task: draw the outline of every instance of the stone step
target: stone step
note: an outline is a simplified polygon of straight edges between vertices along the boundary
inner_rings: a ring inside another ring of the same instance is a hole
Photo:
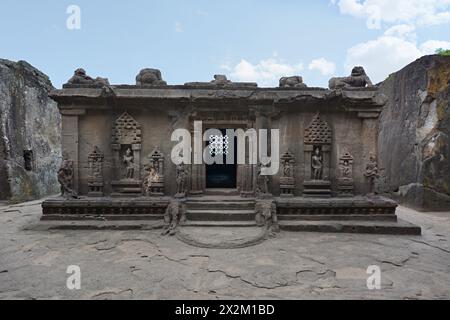
[[[325,220],[323,221],[279,221],[280,229],[285,231],[300,232],[315,232],[338,233],[352,233],[375,234],[406,235],[421,235],[421,228],[404,221],[400,220],[398,222],[380,221],[329,221]]]
[[[199,221],[250,221],[255,220],[255,215],[256,215],[254,210],[215,210],[211,209],[205,210],[194,210],[188,209],[186,212],[186,216],[188,220]]]
[[[197,197],[188,197],[187,200],[189,202],[255,202],[255,198],[246,198],[238,196],[223,196],[203,195],[205,196]]]
[[[255,227],[256,223],[253,221],[187,221],[180,224],[184,227],[227,227],[225,228],[232,227],[243,227],[241,228],[250,227]]]
[[[396,222],[398,218],[394,215],[389,215],[383,214],[379,215],[377,214],[371,215],[365,214],[367,215],[348,215],[330,214],[320,215],[316,214],[304,215],[291,214],[287,215],[278,215],[278,218],[281,222],[282,220],[295,221],[322,221],[326,220],[333,221],[353,221],[351,220],[360,221],[389,221]]]
[[[237,196],[239,195],[239,191],[236,189],[206,189],[205,194],[206,195],[225,196]]]
[[[255,210],[255,202],[249,201],[204,201],[202,202],[187,202],[186,204],[188,209],[222,209],[229,210],[227,209],[234,210]]]

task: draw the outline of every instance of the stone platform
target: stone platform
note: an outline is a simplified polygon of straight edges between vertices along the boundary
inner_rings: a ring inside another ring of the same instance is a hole
[[[365,197],[361,196],[348,198],[308,198],[298,197],[269,199],[276,204],[279,229],[287,231],[305,231],[314,232],[418,235],[422,234],[420,228],[403,221],[398,220],[396,214],[397,204],[392,200],[379,196]],[[171,200],[169,197],[111,198],[93,198],[67,199],[59,197],[46,200],[42,205],[43,211],[42,222],[44,228],[55,229],[144,230],[164,228],[164,215]],[[211,228],[217,230],[231,228],[256,228],[256,204],[260,199],[235,196],[208,195],[183,199],[185,219],[179,223],[182,228]]]
[[[41,220],[47,221],[58,220],[75,221],[80,220],[113,221],[122,220],[126,221],[147,220],[162,220],[170,200],[168,197],[152,198],[148,197],[130,198],[111,198],[107,197],[101,198],[96,198],[84,197],[77,199],[70,199],[58,197],[45,200],[42,205],[43,213]]]

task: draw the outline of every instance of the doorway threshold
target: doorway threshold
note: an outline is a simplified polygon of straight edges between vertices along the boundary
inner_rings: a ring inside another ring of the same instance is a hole
[[[214,195],[233,196],[238,196],[239,194],[238,189],[236,188],[209,188],[205,190],[205,195]]]

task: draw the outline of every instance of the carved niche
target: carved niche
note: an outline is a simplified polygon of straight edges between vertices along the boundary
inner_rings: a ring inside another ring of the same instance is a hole
[[[142,193],[141,188],[141,174],[140,170],[142,142],[142,133],[140,124],[130,115],[125,111],[114,123],[112,135],[112,144],[114,167],[114,177],[116,179],[112,182],[113,194],[117,196],[126,195],[137,196]]]
[[[102,152],[100,151],[98,147],[94,147],[94,150],[89,154],[88,159],[89,168],[88,189],[88,196],[93,197],[100,197],[104,196],[104,181],[103,170],[104,156]]]
[[[295,164],[295,159],[292,153],[288,150],[281,158],[281,166],[282,168],[280,180],[280,187],[281,197],[293,197],[295,190],[295,178],[294,174]]]
[[[353,171],[354,159],[352,155],[346,150],[343,155],[339,159],[339,177],[337,183],[337,187],[339,196],[348,197],[354,196],[353,195],[354,188]]]
[[[330,166],[330,156],[332,140],[332,131],[328,123],[321,119],[320,115],[318,112],[314,117],[309,126],[306,128],[304,137],[305,167],[304,196],[309,197],[331,197]]]
[[[156,147],[148,157],[150,163],[144,168],[147,172],[144,181],[143,187],[144,195],[149,196],[164,196],[164,156],[162,152]]]

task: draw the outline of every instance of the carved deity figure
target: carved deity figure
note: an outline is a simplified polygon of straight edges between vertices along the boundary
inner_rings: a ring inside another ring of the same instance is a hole
[[[370,79],[367,75],[363,67],[359,66],[353,68],[351,75],[348,77],[332,78],[329,82],[329,89],[338,89],[350,87],[357,88],[372,87],[373,85]]]
[[[59,170],[58,171],[58,182],[60,183],[61,187],[61,195],[64,197],[70,197],[77,198],[75,191],[73,189],[73,164],[72,160],[64,159]]]
[[[94,159],[92,163],[92,176],[95,178],[101,178],[102,176],[101,167],[102,169],[100,159]]]
[[[350,164],[349,160],[344,160],[340,167],[342,177],[345,178],[349,178],[349,180],[352,176],[352,168]]]
[[[135,168],[134,163],[134,157],[130,148],[129,147],[126,151],[126,153],[123,158],[123,163],[125,164],[126,172],[126,178],[129,179],[134,179],[134,172]]]
[[[166,212],[164,218],[166,225],[167,223],[167,228],[163,231],[162,235],[166,235],[168,234],[172,236],[176,234],[176,230],[181,219],[183,214],[182,213],[182,205],[179,201],[175,200],[171,200],[166,210]]]
[[[291,162],[287,161],[283,162],[283,167],[282,174],[283,172],[283,177],[293,177],[293,166]]]
[[[177,190],[177,194],[178,196],[182,196],[185,195],[186,191],[186,183],[187,173],[184,164],[179,164],[176,169],[176,174]]]
[[[258,168],[257,177],[257,188],[256,193],[259,194],[269,194],[269,177],[265,175],[262,175],[262,170],[264,166],[263,164],[259,164]]]
[[[312,156],[312,179],[315,180],[322,180],[323,178],[323,158],[321,150],[319,147],[316,147]]]
[[[103,163],[103,155],[100,151],[98,147],[96,145],[93,152],[89,155],[89,159],[91,171],[91,177],[99,179],[103,177],[103,171],[102,173]]]
[[[152,166],[147,169],[148,173],[147,177],[144,180],[143,187],[145,196],[146,195],[150,195],[151,193],[151,188],[154,184],[159,183],[161,182],[161,178],[157,170]]]
[[[376,158],[374,154],[370,154],[369,158],[369,162],[367,163],[366,168],[364,175],[365,177],[369,179],[370,183],[370,194],[374,193],[374,187],[375,181],[378,177],[379,175],[378,164]]]
[[[378,176],[378,166],[377,161],[374,155],[372,154],[370,154],[369,161],[367,165],[366,166],[365,176],[371,178]]]

